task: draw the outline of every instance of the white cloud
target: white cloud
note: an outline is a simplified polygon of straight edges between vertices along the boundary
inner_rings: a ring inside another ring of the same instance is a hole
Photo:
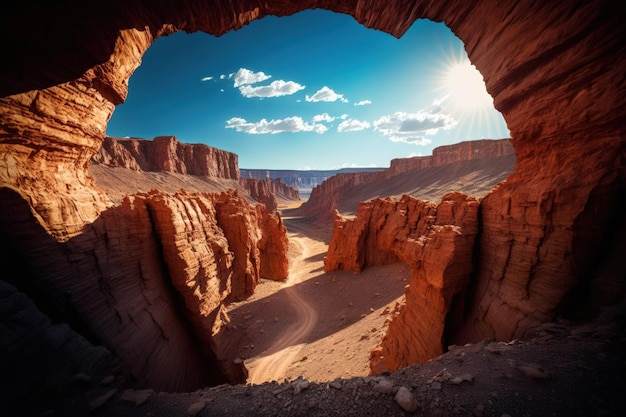
[[[215,77],[209,76],[205,76],[207,77],[204,77],[200,80],[203,81],[209,81],[213,79]]]
[[[273,134],[285,132],[297,133],[298,132],[314,132],[321,134],[329,129],[324,125],[315,123],[311,124],[307,123],[300,116],[295,116],[282,119],[268,121],[262,118],[259,122],[249,122],[242,118],[235,117],[226,121],[226,128],[232,128],[239,132],[251,134]]]
[[[371,126],[369,122],[365,121],[361,121],[354,119],[346,119],[341,122],[337,128],[337,132],[341,132],[360,131],[368,128]]]
[[[328,102],[334,102],[338,100],[343,102],[347,102],[349,101],[340,94],[336,93],[335,91],[326,86],[324,86],[314,94],[311,96],[306,95],[305,100],[308,102],[321,102],[319,101]]]
[[[370,104],[372,104],[373,103],[369,100],[362,100],[358,102],[356,102],[355,101],[354,106],[362,106]]]
[[[327,122],[331,122],[335,120],[335,116],[331,116],[327,113],[322,113],[324,114],[315,115],[312,120],[314,122],[323,122],[321,121]]]
[[[374,130],[380,132],[394,142],[399,142],[410,143],[418,145],[425,145],[432,142],[423,135],[435,135],[440,129],[447,130],[452,129],[457,125],[457,121],[450,115],[441,112],[442,109],[438,102],[423,110],[413,113],[397,112],[392,115],[386,115],[373,122]]]
[[[272,76],[267,75],[263,72],[254,72],[245,68],[240,68],[234,75],[234,87],[238,87],[244,85],[252,84],[266,80]]]
[[[238,88],[243,96],[248,98],[255,97],[275,97],[293,94],[305,88],[306,87],[292,81],[277,80],[268,85],[253,87],[249,85],[244,85]]]

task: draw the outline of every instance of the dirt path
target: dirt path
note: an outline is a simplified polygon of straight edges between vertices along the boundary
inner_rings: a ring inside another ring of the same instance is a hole
[[[249,383],[261,383],[265,381],[281,379],[285,374],[288,367],[296,358],[302,347],[302,342],[315,326],[317,322],[317,313],[313,306],[301,295],[295,284],[301,283],[308,273],[306,266],[310,253],[310,248],[316,245],[310,239],[300,234],[291,234],[290,235],[290,243],[298,248],[299,256],[291,261],[288,281],[280,288],[284,289],[289,302],[296,309],[297,319],[296,324],[289,327],[267,350],[268,355],[262,356],[254,362],[249,375]]]
[[[368,268],[360,274],[341,271],[324,273],[324,258],[327,252],[330,232],[306,219],[286,216],[282,218],[289,232],[290,246],[289,250],[290,274],[285,283],[263,280],[249,299],[229,306],[229,317],[244,334],[242,346],[238,353],[244,360],[249,373],[248,382],[254,384],[275,380],[292,379],[302,376],[312,381],[327,381],[340,377],[369,375],[369,351],[379,343],[386,329],[386,322],[409,279],[408,267],[402,264]]]

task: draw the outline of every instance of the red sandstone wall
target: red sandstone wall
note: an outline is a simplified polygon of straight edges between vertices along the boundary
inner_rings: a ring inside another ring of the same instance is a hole
[[[359,204],[356,217],[350,218],[336,217],[332,239],[324,263],[326,272],[340,269],[358,272],[369,266],[388,264],[401,261],[409,265],[411,272],[411,282],[406,288],[405,302],[394,314],[381,346],[372,352],[371,367],[373,372],[393,371],[413,363],[422,363],[444,352],[444,332],[448,311],[452,304],[453,297],[469,285],[474,266],[472,256],[475,238],[478,232],[478,200],[458,193],[452,193],[444,196],[441,202],[437,204],[405,196],[398,201],[390,199],[377,199]]]
[[[439,167],[456,162],[475,160],[485,158],[495,158],[516,153],[508,138],[497,140],[485,140],[471,141],[434,148],[432,156],[393,159],[390,164],[390,168],[372,172],[342,173],[329,178],[318,186],[313,188],[310,198],[306,201],[298,211],[300,215],[329,220],[333,218],[337,203],[341,197],[348,194],[362,185],[393,178],[407,172],[416,171],[414,175],[419,176],[419,170],[431,167]]]
[[[183,174],[231,179],[239,179],[238,155],[202,144],[188,144],[180,142],[175,136],[161,136],[151,140],[143,139],[133,139],[105,138],[102,148],[92,159],[96,162],[111,166],[118,166],[136,170],[151,171],[164,171]]]

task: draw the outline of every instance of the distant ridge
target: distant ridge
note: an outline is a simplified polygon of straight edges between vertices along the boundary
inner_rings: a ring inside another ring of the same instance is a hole
[[[240,168],[240,174],[241,178],[273,179],[282,178],[285,184],[300,191],[309,191],[313,188],[319,185],[327,179],[338,174],[346,173],[367,172],[373,172],[387,169],[388,168],[378,167],[374,168],[368,167],[357,168],[343,168],[335,170],[293,170],[259,169],[246,169]]]

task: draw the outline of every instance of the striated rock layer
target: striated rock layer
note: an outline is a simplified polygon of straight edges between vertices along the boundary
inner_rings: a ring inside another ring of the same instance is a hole
[[[202,144],[189,144],[183,143],[173,136],[160,136],[151,140],[143,139],[123,139],[106,137],[100,150],[91,160],[109,166],[117,166],[135,170],[152,171],[164,171],[192,175],[222,178],[239,180],[238,155]]]
[[[446,318],[454,297],[469,285],[473,268],[472,255],[475,238],[478,232],[478,200],[459,193],[452,193],[444,196],[439,204],[404,196],[398,202],[391,199],[376,199],[359,204],[356,217],[346,218],[337,215],[327,257],[324,262],[326,272],[340,269],[358,272],[369,266],[388,264],[401,261],[407,264],[411,271],[411,282],[406,288],[405,303],[397,308],[381,346],[372,353],[371,368],[374,373],[390,370],[394,371],[411,363],[422,363],[444,352],[444,333]]]
[[[426,184],[421,178],[432,178],[437,184],[445,180],[441,176],[442,172],[427,171],[439,167],[449,167],[449,171],[464,171],[453,165],[467,161],[491,160],[496,164],[504,157],[515,153],[509,139],[481,140],[464,142],[435,148],[431,156],[393,159],[390,164],[390,168],[367,172],[343,173],[332,176],[313,189],[310,198],[297,210],[298,214],[323,220],[333,220],[335,209],[350,211],[351,202],[357,198],[362,199],[369,191],[358,192],[366,185],[371,189],[380,189],[378,196],[390,195],[397,186],[408,178],[406,174],[411,173],[413,178],[412,184],[407,184],[402,194],[406,193],[419,183]],[[500,173],[488,172],[488,175],[493,175],[492,187],[512,171],[512,165],[505,160],[504,169]],[[437,201],[447,192],[439,191]],[[423,190],[419,194],[428,193]]]
[[[0,38],[4,43],[0,90],[0,186],[8,199],[2,199],[2,224],[13,232],[5,243],[15,255],[6,258],[6,265],[20,269],[24,264],[45,282],[59,280],[67,284],[63,305],[93,307],[79,314],[93,329],[125,343],[134,339],[144,347],[162,339],[144,359],[173,357],[160,347],[188,352],[169,335],[163,337],[145,333],[156,326],[148,313],[134,306],[152,302],[151,309],[174,310],[179,304],[169,296],[131,297],[119,303],[106,296],[91,300],[67,296],[71,289],[92,285],[105,291],[128,276],[115,273],[119,265],[134,265],[134,277],[149,270],[165,271],[150,254],[159,252],[154,239],[139,240],[153,232],[142,205],[137,209],[131,201],[121,208],[109,210],[107,197],[98,192],[87,172],[88,162],[104,143],[107,122],[115,106],[125,101],[130,76],[140,64],[142,55],[157,37],[181,30],[220,35],[267,15],[286,16],[311,7],[349,14],[365,26],[401,36],[417,18],[444,22],[462,41],[473,64],[482,74],[495,106],[505,116],[517,157],[516,173],[481,201],[475,277],[460,303],[452,305],[446,330],[449,340],[460,342],[485,338],[510,339],[521,335],[534,323],[549,320],[561,313],[571,314],[624,297],[623,255],[616,248],[626,226],[626,90],[624,75],[626,51],[625,8],[615,0],[524,2],[513,0],[446,1],[308,0],[296,2],[245,0],[228,2],[108,0],[77,3],[60,1],[43,6],[27,0],[0,7]],[[180,365],[166,360],[133,364],[145,374],[158,373],[147,365],[158,362],[172,368],[202,370],[198,355],[189,354]],[[131,331],[109,333],[110,323],[127,323]],[[107,304],[119,306],[119,316],[100,308]],[[169,383],[178,386],[194,385],[184,378]],[[110,270],[111,280],[98,280],[102,270]],[[71,252],[85,243],[94,250]],[[104,225],[118,225],[105,234]],[[190,332],[189,328],[181,325],[177,332]],[[39,292],[44,299],[54,293]],[[158,294],[170,293],[149,287]],[[18,215],[22,223],[11,222]]]
[[[285,279],[287,269],[287,233],[278,215],[268,213],[264,206],[253,207],[235,193],[207,194],[180,193],[172,195],[156,192],[128,196],[121,205],[105,210],[97,221],[85,227],[82,233],[66,242],[57,242],[33,219],[21,197],[14,192],[4,191],[0,200],[3,214],[1,226],[3,255],[23,263],[26,269],[23,279],[12,279],[14,285],[28,293],[44,306],[46,313],[83,330],[96,342],[114,351],[129,374],[143,385],[162,390],[188,390],[208,384],[245,381],[245,371],[233,356],[238,335],[230,325],[223,308],[225,302],[250,295],[260,278]],[[261,251],[274,254],[270,263],[261,255]],[[27,250],[37,247],[35,254]]]

